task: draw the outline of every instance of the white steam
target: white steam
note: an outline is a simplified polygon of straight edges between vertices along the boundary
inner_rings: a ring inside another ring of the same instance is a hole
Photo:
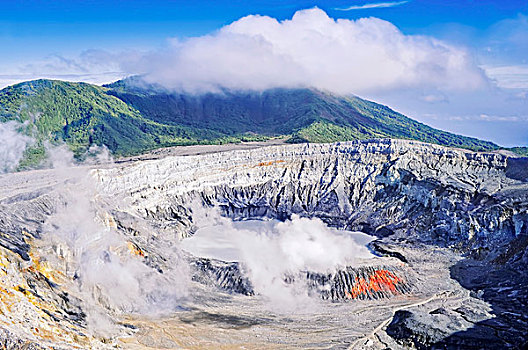
[[[53,145],[49,142],[45,142],[47,157],[42,165],[47,168],[64,169],[69,168],[71,171],[77,165],[94,165],[109,164],[115,162],[109,150],[105,145],[100,146],[93,144],[87,149],[82,158],[85,159],[81,162],[76,160],[73,153],[69,148],[67,144]],[[86,170],[83,171],[86,175]]]
[[[127,63],[126,71],[144,73],[147,81],[161,84],[167,87],[190,92],[214,91],[220,88],[260,90],[277,87],[314,87],[340,93],[362,94],[380,90],[407,87],[441,87],[445,89],[473,89],[485,85],[487,80],[483,72],[476,65],[467,51],[430,37],[405,35],[391,23],[377,18],[363,18],[356,20],[332,19],[320,8],[297,11],[291,20],[279,21],[271,17],[252,15],[240,19],[212,34],[181,41],[174,39],[169,50],[148,55],[138,64]]]
[[[268,298],[276,308],[292,307],[299,306],[299,301],[306,301],[308,293],[305,283],[285,283],[285,277],[298,275],[303,272],[331,273],[342,267],[356,265],[359,261],[374,257],[364,245],[373,239],[364,234],[338,230],[328,227],[319,219],[302,218],[294,215],[291,219],[284,222],[274,221],[258,221],[234,222],[230,219],[221,216],[215,211],[202,211],[194,209],[194,217],[199,227],[194,237],[186,239],[182,242],[182,248],[198,256],[207,257],[240,262],[256,292]]]
[[[187,272],[179,254],[178,248],[170,245],[159,248],[165,259],[171,261],[171,266],[164,266],[161,274],[156,267],[146,266],[142,255],[147,253],[142,251],[124,236],[123,232],[118,230],[116,223],[110,214],[109,208],[115,208],[124,203],[118,198],[113,198],[97,191],[97,185],[88,167],[71,167],[73,157],[65,147],[48,149],[51,160],[60,176],[67,178],[60,190],[61,202],[55,212],[44,224],[41,245],[45,257],[55,268],[63,272],[67,277],[65,282],[68,289],[82,301],[83,310],[87,315],[87,320],[91,330],[102,335],[109,335],[114,331],[115,318],[129,313],[154,314],[169,312],[176,309],[186,294]],[[138,218],[137,229],[147,225]],[[146,240],[150,232],[146,232],[142,232]]]
[[[10,121],[5,123],[0,123],[0,174],[14,171],[23,157],[26,147],[33,142],[32,138],[19,132],[19,129],[24,126],[14,121]]]

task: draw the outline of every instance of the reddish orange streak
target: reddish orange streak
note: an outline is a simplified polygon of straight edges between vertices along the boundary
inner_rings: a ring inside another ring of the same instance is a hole
[[[350,299],[357,299],[360,295],[365,294],[365,295],[369,292],[376,292],[385,291],[393,293],[397,293],[396,285],[405,281],[391,272],[386,270],[375,270],[367,279],[361,278],[356,277],[355,282],[350,289],[351,290],[345,292],[346,297]]]

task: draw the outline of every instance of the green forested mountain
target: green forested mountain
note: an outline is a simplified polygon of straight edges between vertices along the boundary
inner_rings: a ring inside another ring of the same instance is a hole
[[[89,84],[47,80],[35,80],[11,86],[0,91],[0,122],[15,120],[24,123],[24,132],[35,138],[36,142],[27,151],[21,164],[21,168],[35,165],[45,157],[44,142],[49,140],[53,143],[65,141],[78,157],[82,155],[91,144],[106,145],[116,156],[134,154],[164,146],[237,141],[218,131],[187,127],[176,124],[165,124],[146,118],[137,110],[109,93],[109,89]]]
[[[215,94],[211,93],[199,95],[175,94],[151,85],[142,87],[132,79],[119,81],[108,86],[108,93],[117,97],[136,109],[146,118],[163,124],[178,125],[215,130],[227,135],[238,135],[242,133],[252,133],[266,136],[289,135],[292,142],[327,142],[386,137],[411,139],[451,146],[462,147],[478,150],[490,150],[499,148],[495,144],[438,130],[411,119],[384,106],[353,96],[342,97],[313,89],[274,89],[261,92],[237,92],[227,91]]]
[[[449,146],[461,147],[476,150],[494,150],[500,148],[495,144],[438,130],[413,120],[382,105],[367,101],[354,96],[339,96],[312,89],[274,89],[261,92],[228,91],[195,95],[174,93],[152,85],[141,84],[138,78],[130,78],[102,87],[89,84],[47,80],[30,81],[8,87],[0,91],[0,121],[17,120],[24,123],[24,132],[34,137],[36,141],[26,152],[21,168],[37,164],[45,155],[43,145],[45,141],[58,142],[65,141],[78,156],[82,155],[91,144],[106,145],[116,156],[141,153],[155,148],[176,145],[205,144],[258,140],[281,136],[287,138],[288,142],[327,142],[386,137],[412,139]]]

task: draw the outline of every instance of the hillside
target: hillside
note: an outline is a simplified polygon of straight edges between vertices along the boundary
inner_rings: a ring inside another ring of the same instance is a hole
[[[273,89],[262,92],[238,92],[226,91],[220,94],[209,93],[201,95],[176,94],[151,85],[142,85],[134,79],[127,79],[108,85],[108,93],[119,98],[135,108],[147,118],[163,124],[185,125],[194,128],[206,128],[230,135],[236,135],[242,133],[254,133],[267,136],[290,135],[292,142],[330,142],[357,139],[380,138],[397,138],[412,139],[449,146],[461,147],[476,150],[491,150],[499,148],[495,144],[438,130],[411,119],[385,106],[353,96],[339,96],[313,89]]]
[[[82,155],[91,144],[105,145],[116,155],[136,154],[152,149],[165,146],[232,141],[219,132],[173,124],[162,124],[146,118],[138,111],[121,100],[109,94],[107,88],[88,84],[46,80],[37,80],[10,86],[0,91],[0,122],[15,120],[25,123],[25,132],[35,138],[35,144],[26,151],[26,155],[20,166],[22,168],[34,165],[45,157],[44,143],[48,141],[55,142],[65,141],[78,157]]]
[[[65,141],[79,158],[91,144],[105,145],[117,156],[137,154],[156,148],[178,145],[205,144],[218,144],[232,142],[263,140],[274,137],[286,137],[288,142],[328,142],[375,138],[402,138],[476,150],[495,150],[501,148],[493,143],[454,134],[435,129],[411,119],[385,106],[351,96],[339,96],[312,89],[275,89],[259,92],[226,91],[214,94],[189,95],[173,93],[152,85],[139,84],[137,78],[130,78],[102,87],[89,84],[47,80],[29,81],[8,87],[0,91],[0,122],[15,120],[25,123],[24,131],[37,141],[27,150],[20,169],[35,166],[45,157],[45,141],[56,143]],[[520,148],[515,150],[521,154],[526,149]]]

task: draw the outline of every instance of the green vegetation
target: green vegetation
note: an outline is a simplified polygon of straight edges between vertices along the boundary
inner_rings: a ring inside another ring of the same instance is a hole
[[[524,157],[528,157],[528,147],[513,147],[507,149],[519,155]]]
[[[15,120],[24,123],[24,131],[35,139],[35,143],[27,149],[19,168],[35,167],[46,155],[44,144],[66,142],[77,157],[81,157],[91,144],[106,145],[114,155],[121,156],[141,153],[155,148],[179,145],[232,143],[232,142],[265,140],[272,137],[287,136],[289,142],[329,142],[386,137],[410,139],[475,150],[495,150],[500,148],[493,143],[454,134],[435,129],[413,120],[384,106],[355,97],[342,97],[310,89],[274,89],[262,92],[226,92],[215,94],[189,95],[173,93],[158,86],[146,85],[138,78],[129,78],[104,87],[89,84],[47,80],[30,81],[8,87],[0,91],[0,122]],[[527,148],[511,148],[517,154],[528,155]]]
[[[76,156],[81,156],[91,144],[105,145],[117,156],[136,154],[160,147],[180,145],[239,142],[243,140],[261,140],[262,136],[250,135],[228,136],[218,131],[187,127],[175,124],[168,125],[144,118],[138,111],[121,100],[107,93],[109,89],[88,84],[46,80],[37,80],[23,83],[8,87],[0,91],[0,122],[15,120],[26,124],[25,132],[36,140],[34,145],[28,148],[19,167],[23,169],[37,165],[46,155],[45,142],[57,143],[65,141]]]
[[[205,94],[196,96],[171,93],[158,86],[141,84],[136,78],[117,82],[108,86],[111,90],[109,92],[135,108],[147,118],[165,124],[185,125],[194,128],[207,128],[229,135],[233,135],[249,132],[267,136],[290,135],[290,142],[328,142],[358,139],[386,137],[412,139],[449,146],[467,148],[474,150],[494,150],[500,148],[493,143],[454,134],[435,129],[411,119],[384,106],[355,97],[342,97],[311,89],[273,89],[259,93],[226,91],[221,94]]]
[[[491,142],[463,136],[447,132],[433,128],[409,118],[385,106],[369,101],[364,100],[357,97],[352,97],[347,99],[352,106],[361,114],[369,118],[373,121],[370,125],[370,131],[383,135],[380,137],[388,137],[417,140],[429,143],[433,143],[452,147],[456,147],[469,149],[477,151],[488,151],[500,149],[500,147]]]
[[[306,142],[317,143],[324,143],[362,139],[381,137],[383,135],[377,135],[369,133],[362,134],[357,130],[347,127],[339,126],[331,123],[325,120],[321,120],[313,123],[307,127],[296,132],[286,141],[289,143],[302,143]]]

